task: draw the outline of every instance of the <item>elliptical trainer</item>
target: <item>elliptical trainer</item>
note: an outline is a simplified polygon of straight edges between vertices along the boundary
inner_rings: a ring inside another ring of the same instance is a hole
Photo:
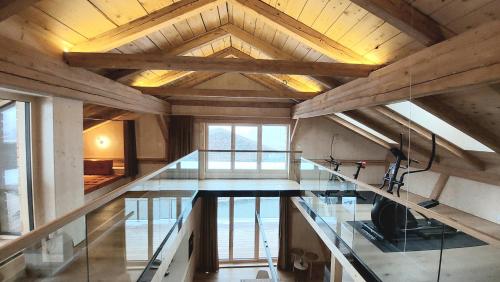
[[[371,218],[374,228],[367,224],[363,224],[362,229],[366,231],[374,237],[380,240],[396,241],[406,232],[416,232],[420,235],[422,235],[421,231],[428,229],[442,228],[442,226],[433,226],[431,220],[424,216],[427,220],[428,226],[419,226],[415,217],[408,208],[378,194],[374,196],[373,207],[371,213]],[[390,166],[383,179],[383,184],[378,188],[383,189],[387,184],[387,192],[393,194],[395,189],[398,197],[400,196],[400,190],[404,183],[404,177],[410,174],[428,171],[431,167],[435,159],[436,141],[435,134],[432,134],[432,148],[428,163],[424,169],[416,170],[409,170],[401,174],[398,181],[398,173],[400,168],[409,168],[412,162],[418,163],[417,161],[408,159],[404,153],[403,148],[402,135],[399,148],[391,148],[390,151],[396,159]],[[426,208],[431,208],[436,206],[440,203],[436,200],[430,200],[418,204]],[[407,166],[403,167],[401,162],[407,162]]]

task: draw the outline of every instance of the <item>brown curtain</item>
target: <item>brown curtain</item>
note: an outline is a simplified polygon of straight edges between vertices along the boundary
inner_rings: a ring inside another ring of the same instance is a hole
[[[200,240],[200,260],[199,267],[201,272],[217,272],[219,269],[218,246],[217,237],[217,197],[213,196],[206,196],[202,198],[202,213],[201,217]]]
[[[169,138],[167,158],[168,162],[174,161],[192,152],[193,148],[193,128],[194,120],[192,116],[173,116],[170,118],[169,131]]]
[[[290,209],[288,197],[284,196],[280,196],[280,206],[279,229],[279,242],[278,265],[278,269],[283,270],[292,270],[292,265],[291,258],[289,254],[290,232],[289,233],[290,224],[289,219],[290,221],[289,213]]]
[[[123,122],[124,136],[124,156],[125,176],[136,176],[138,173],[138,165],[136,145],[135,120],[127,120]]]

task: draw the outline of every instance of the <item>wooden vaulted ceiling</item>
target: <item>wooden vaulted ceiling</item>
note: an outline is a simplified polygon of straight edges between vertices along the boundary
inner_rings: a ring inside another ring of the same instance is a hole
[[[65,51],[102,52],[121,54],[140,54],[144,53],[216,58],[267,59],[309,62],[379,64],[390,64],[435,44],[500,17],[500,0],[443,0],[437,1],[415,0],[394,1],[384,0],[230,0],[226,1],[206,0],[71,0],[50,0],[32,1],[24,0],[0,10],[0,30],[4,36],[24,28],[30,28],[42,34],[54,53]],[[500,110],[499,87],[483,87],[459,90],[446,94],[416,99],[416,103],[484,143],[498,153],[500,136]],[[143,87],[161,86],[171,88],[163,93],[155,92],[158,96],[172,96],[221,75],[219,71],[205,72],[147,69],[115,69],[93,69],[93,71],[130,86]],[[307,99],[351,81],[353,77],[332,77],[305,75],[244,73],[246,77],[267,87],[278,97],[289,95],[290,100],[280,100],[280,104]],[[374,108],[362,109],[338,108],[350,116],[369,123],[392,136],[404,130],[405,126]],[[476,154],[459,150],[442,143],[440,154],[444,157],[465,159],[471,168],[484,170],[484,161]],[[239,93],[227,91],[226,96],[252,97],[257,103],[266,93]],[[421,135],[414,139],[417,148],[424,154],[429,139]],[[212,103],[214,94],[197,89],[196,93]],[[142,23],[142,32],[133,35],[133,25],[143,19],[150,19]],[[171,7],[171,17],[166,19],[158,12]],[[189,103],[198,104],[205,99],[197,98]],[[165,21],[160,26],[150,20]],[[230,97],[219,98],[229,104]]]

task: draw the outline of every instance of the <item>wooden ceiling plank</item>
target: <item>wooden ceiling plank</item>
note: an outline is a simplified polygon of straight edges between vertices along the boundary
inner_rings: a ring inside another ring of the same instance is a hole
[[[306,75],[331,76],[365,77],[379,66],[373,65],[338,63],[312,62],[304,62],[281,60],[247,59],[233,58],[219,58],[176,56],[169,56],[153,54],[127,54],[105,53],[89,53],[72,52],[64,54],[65,59],[68,64],[75,67],[92,68],[100,68],[141,69],[195,71],[214,71],[229,72],[262,73],[289,74]]]
[[[414,38],[425,46],[430,46],[445,39],[439,24],[430,17],[421,12],[410,4],[404,1],[380,0],[350,0],[354,3],[375,15],[383,19],[398,29]]]
[[[136,87],[145,94],[167,97],[176,96],[180,96],[187,97],[185,96],[202,97],[219,97],[242,98],[269,98],[292,99],[307,100],[318,93],[312,92],[279,91],[273,90],[238,90],[216,89],[201,89],[187,88],[165,87]]]
[[[378,106],[374,108],[375,110],[386,117],[398,123],[403,126],[407,127],[416,133],[428,140],[432,140],[432,132],[417,124],[413,122],[411,122],[406,118],[399,114],[384,106]],[[465,160],[474,167],[479,170],[485,170],[485,164],[481,160],[455,145],[441,137],[437,135],[436,140],[437,145],[443,148],[454,155]]]
[[[294,113],[294,118],[300,118],[324,115],[365,107],[379,105],[407,99],[411,96],[414,99],[421,97],[434,95],[496,83],[500,81],[500,53],[497,48],[500,44],[500,21],[494,21],[422,50],[392,64],[372,72],[368,78],[359,78],[295,106]]]
[[[40,0],[1,0],[0,3],[0,22],[1,22],[16,14],[17,14],[26,8],[39,1]]]
[[[245,9],[245,11],[262,16],[270,25],[302,42],[328,56],[338,61],[348,63],[372,63],[367,59],[348,48],[333,40],[294,18],[289,16],[285,13],[259,0],[231,0],[231,2],[237,3]]]
[[[167,26],[189,18],[219,4],[220,0],[182,0],[142,17],[97,36],[85,42],[79,43],[72,48],[72,51],[79,52],[105,52],[147,35]]]

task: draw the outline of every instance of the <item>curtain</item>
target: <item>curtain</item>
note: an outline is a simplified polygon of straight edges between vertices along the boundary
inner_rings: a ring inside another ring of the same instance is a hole
[[[136,176],[138,173],[138,164],[137,155],[136,142],[135,121],[133,120],[127,120],[123,122],[124,138],[124,153],[125,175],[128,176]]]
[[[284,196],[280,196],[280,204],[279,227],[279,242],[278,265],[278,269],[283,270],[292,270],[292,265],[291,258],[289,254],[290,233],[289,230],[290,224],[289,219],[290,221],[289,212],[290,207],[289,204],[288,197]]]
[[[169,131],[169,141],[168,146],[167,161],[170,162],[174,161],[192,152],[193,148],[193,128],[194,120],[192,116],[173,116],[170,118]]]
[[[201,217],[200,240],[200,260],[199,267],[201,272],[217,272],[219,268],[218,250],[217,227],[217,197],[213,196],[206,196],[202,198],[202,213]]]

